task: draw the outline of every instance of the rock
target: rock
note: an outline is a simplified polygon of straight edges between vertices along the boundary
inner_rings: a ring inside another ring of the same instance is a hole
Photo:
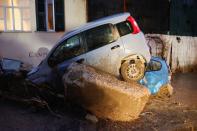
[[[91,121],[93,123],[97,123],[98,121],[97,117],[93,115],[89,114],[88,114],[85,116],[86,120],[87,120]]]
[[[63,81],[65,86],[65,94],[68,99],[73,102],[77,103],[89,111],[93,114],[100,118],[105,118],[110,119],[116,121],[130,121],[136,119],[139,115],[143,109],[148,100],[150,93],[148,89],[141,85],[136,83],[137,82],[129,83],[117,79],[117,78],[111,75],[101,71],[95,69],[89,66],[82,64],[72,63],[68,69],[68,70],[63,77]]]
[[[173,88],[171,84],[167,84],[167,88],[170,96],[172,96],[173,92]]]

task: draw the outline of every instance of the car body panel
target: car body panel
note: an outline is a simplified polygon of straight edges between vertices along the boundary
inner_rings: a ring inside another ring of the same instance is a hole
[[[115,41],[110,44],[106,45],[102,47],[86,53],[86,56],[87,64],[92,66],[103,71],[110,73],[117,76],[119,75],[119,70],[120,66],[119,66],[124,53],[124,49],[122,44],[120,44],[120,37],[119,39]]]
[[[120,38],[115,42],[113,42],[110,46],[110,51],[109,49],[111,57],[110,59],[111,61],[110,69],[111,67],[110,73],[116,75],[114,76],[119,76],[120,74],[119,69],[120,71],[121,63],[122,60],[125,56],[125,49],[123,44],[119,44],[121,43],[121,38]]]
[[[131,55],[137,54],[143,56],[148,64],[148,62],[149,62],[151,58],[148,45],[143,43],[146,43],[146,41],[143,33],[141,32],[137,34],[129,34],[121,37],[121,39],[123,43],[125,50],[125,57]]]

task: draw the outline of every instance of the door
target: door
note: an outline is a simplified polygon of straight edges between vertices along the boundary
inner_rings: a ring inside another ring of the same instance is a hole
[[[70,37],[62,42],[55,50],[52,54],[50,58],[49,59],[49,64],[52,68],[52,70],[50,76],[50,82],[53,86],[57,87],[61,87],[63,86],[59,84],[62,84],[62,77],[64,74],[69,65],[73,62],[78,62],[78,61],[82,62],[85,61],[85,54],[83,54],[84,52],[84,47],[81,40],[81,34],[78,34],[71,37]]]
[[[84,36],[86,43],[87,48],[86,46],[87,51],[86,56],[87,64],[88,64],[96,68],[109,73],[113,73],[114,67],[116,67],[116,63],[112,62],[112,60],[111,58],[115,56],[112,56],[112,52],[117,51],[120,46],[118,39],[118,35],[116,33],[113,25],[111,24],[106,24],[104,25],[98,26],[94,28],[88,30],[84,32]]]

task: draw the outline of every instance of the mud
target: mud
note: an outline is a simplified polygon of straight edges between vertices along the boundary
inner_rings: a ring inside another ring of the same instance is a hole
[[[143,109],[148,100],[150,93],[147,88],[146,88],[141,85],[134,82],[133,83],[129,83],[119,80],[115,77],[106,73],[96,70],[89,66],[81,64],[74,63],[68,68],[69,72],[64,75],[63,79],[64,83],[67,88],[67,96],[70,101],[73,101],[81,105],[95,115],[100,118],[107,118],[116,121],[130,121],[136,119]]]
[[[174,92],[175,96],[174,94],[172,97],[174,101],[179,101],[181,104],[186,105],[190,107],[197,108],[197,73],[178,73],[172,77],[173,81],[172,86],[177,90],[174,90]]]
[[[188,107],[183,105],[180,105],[179,102],[175,102],[171,99],[165,99],[151,98],[145,109],[136,121],[132,122],[125,123],[106,121],[107,120],[100,121],[99,126],[98,125],[99,130],[113,130],[122,131],[126,130],[137,131],[196,131],[197,129],[197,109],[195,108]]]
[[[73,106],[65,106],[64,102],[61,104],[56,104],[60,101],[58,99],[53,107],[52,105],[53,112],[54,111],[62,116],[59,118],[53,115],[47,110],[43,109],[43,110],[33,107],[7,100],[1,97],[0,98],[0,130],[3,131],[46,131],[63,131],[67,130],[72,131],[106,131],[104,130],[121,131],[129,130],[134,131],[197,131],[197,97],[196,93],[197,89],[196,87],[197,83],[196,79],[197,75],[196,73],[188,73],[186,74],[177,74],[173,75],[172,80],[172,84],[174,88],[173,95],[169,98],[151,97],[144,110],[135,121],[129,122],[116,122],[106,119],[99,119],[99,123],[91,123],[85,119],[87,113],[80,108]]]

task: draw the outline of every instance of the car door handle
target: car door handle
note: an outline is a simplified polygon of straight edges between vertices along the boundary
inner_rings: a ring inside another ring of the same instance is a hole
[[[86,60],[83,58],[79,59],[75,62],[80,63],[82,63]]]
[[[120,48],[120,45],[116,45],[116,46],[111,47],[111,50],[113,50],[117,48]]]

